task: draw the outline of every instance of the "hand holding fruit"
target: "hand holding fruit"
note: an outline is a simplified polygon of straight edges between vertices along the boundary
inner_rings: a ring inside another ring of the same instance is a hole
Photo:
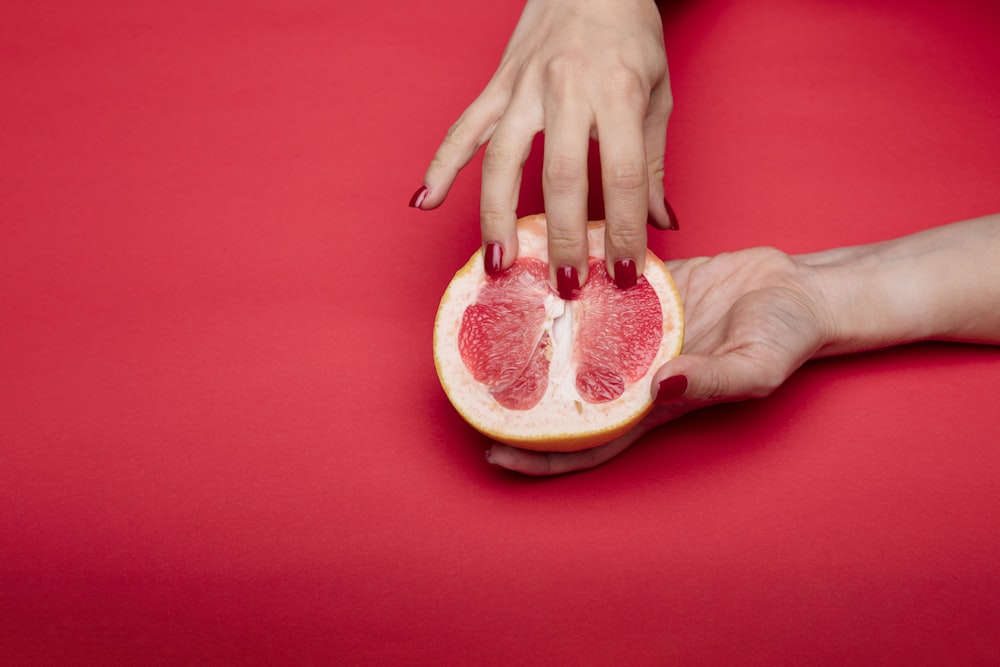
[[[589,138],[599,140],[606,219],[606,268],[619,287],[629,288],[644,269],[647,221],[664,228],[677,226],[663,197],[664,143],[672,102],[663,43],[661,16],[652,0],[528,0],[496,73],[479,96],[452,126],[427,170],[423,185],[414,195],[411,205],[425,210],[441,205],[458,173],[486,143],[482,177],[481,225],[486,273],[495,274],[510,267],[519,253],[515,224],[522,167],[537,133],[545,131],[543,186],[548,226],[549,279],[564,298],[571,298],[586,281],[588,272],[587,212]]]
[[[685,339],[683,353],[660,367],[651,382],[657,405],[631,432],[597,448],[569,453],[541,453],[495,443],[487,456],[492,464],[532,475],[556,474],[596,466],[619,454],[648,431],[699,407],[769,395],[809,358],[842,354],[928,339],[1000,344],[1000,215],[994,215],[935,228],[887,242],[837,249],[793,257],[771,248],[757,248],[722,255],[667,263],[685,303]]]
[[[653,409],[632,431],[602,446],[571,453],[532,452],[497,443],[490,449],[490,463],[531,475],[556,474],[596,466],[617,455],[651,429],[701,406],[768,395],[819,349],[831,328],[831,315],[817,293],[818,283],[814,270],[771,248],[756,248],[710,258],[700,258],[667,263],[685,303],[685,335],[684,352],[661,367],[652,380],[654,391],[662,386]]]

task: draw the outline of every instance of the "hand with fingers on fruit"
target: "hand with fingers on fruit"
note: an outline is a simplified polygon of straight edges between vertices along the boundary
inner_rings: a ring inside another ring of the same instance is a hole
[[[649,431],[695,409],[721,403],[767,396],[809,359],[884,347],[920,340],[944,340],[1000,344],[1000,218],[999,214],[932,229],[882,243],[837,249],[793,257],[772,248],[757,248],[705,258],[668,262],[683,299],[685,310],[685,342],[682,354],[658,369],[653,381],[654,408],[631,432],[605,445],[574,453],[542,453],[494,443],[487,458],[495,465],[531,475],[556,474],[594,467],[616,456]]]
[[[462,113],[437,151],[410,205],[427,211],[442,204],[458,173],[484,145],[480,216],[486,273],[496,274],[510,267],[519,253],[515,225],[522,170],[536,134],[544,131],[543,190],[548,227],[550,282],[564,298],[575,298],[587,278],[588,154],[590,138],[599,145],[606,218],[606,268],[620,288],[630,288],[643,273],[648,224],[676,230],[676,218],[665,199],[663,189],[665,138],[672,103],[660,16],[654,0],[528,0],[498,68],[478,98]]]

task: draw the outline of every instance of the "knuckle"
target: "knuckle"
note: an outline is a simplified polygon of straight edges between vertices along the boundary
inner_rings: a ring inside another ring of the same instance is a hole
[[[462,151],[465,141],[466,130],[462,120],[460,119],[449,128],[443,140],[431,160],[430,164],[431,170],[442,171],[450,170]]]
[[[650,160],[647,166],[647,171],[655,177],[662,177],[665,173],[665,159],[663,153],[657,155]]]
[[[558,197],[577,193],[580,189],[581,184],[586,180],[586,165],[566,155],[557,154],[553,156],[545,163],[543,171],[543,179],[548,193]]]
[[[728,398],[730,395],[729,379],[724,375],[719,373],[713,373],[707,378],[705,378],[705,382],[700,393],[705,401],[716,401]]]
[[[649,95],[649,89],[635,71],[629,68],[620,67],[606,74],[604,78],[604,91],[614,97],[611,99],[618,99],[630,105],[641,105],[645,108]]]
[[[647,166],[639,162],[631,160],[620,160],[612,163],[607,170],[605,188],[624,194],[631,194],[646,188],[648,176]]]
[[[455,123],[448,128],[444,140],[444,145],[452,146],[461,145],[467,142],[468,131],[467,126],[463,117],[458,119]]]
[[[629,256],[636,256],[638,251],[644,251],[646,246],[647,236],[644,222],[639,226],[634,225],[620,224],[612,226],[610,224],[607,229],[608,237],[607,241],[610,246],[623,251],[634,251],[625,253]]]
[[[510,212],[483,202],[480,212],[480,221],[482,230],[496,231],[502,229],[505,224],[510,218]]]
[[[550,256],[567,257],[586,257],[588,249],[586,230],[550,224],[548,228],[548,243]]]
[[[504,172],[510,169],[511,165],[515,162],[516,152],[511,142],[505,138],[494,136],[492,140],[487,144],[483,159],[483,171],[493,174]]]
[[[569,50],[551,58],[544,66],[544,75],[549,85],[575,82],[580,79],[586,67],[585,56],[581,51]]]
[[[436,173],[448,172],[454,170],[458,171],[453,165],[452,153],[447,151],[442,147],[433,157],[430,162],[430,169]]]
[[[674,98],[671,90],[668,84],[661,84],[650,92],[650,100],[647,115],[655,118],[659,122],[666,122],[671,115],[674,109]]]

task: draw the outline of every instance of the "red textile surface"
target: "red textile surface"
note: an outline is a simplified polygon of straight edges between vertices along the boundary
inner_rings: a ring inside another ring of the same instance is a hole
[[[517,2],[98,2],[6,2],[0,12],[0,662],[249,662],[372,664],[707,664],[984,663],[1000,659],[1000,430],[994,406],[1000,391],[1000,350],[932,343],[809,364],[769,399],[706,410],[664,427],[606,466],[583,474],[536,481],[492,470],[481,459],[486,443],[454,413],[437,384],[429,347],[434,312],[447,280],[478,244],[478,157],[436,213],[405,207],[444,131],[490,76],[518,14]],[[669,4],[663,10],[676,106],[669,130],[666,187],[682,231],[654,234],[650,244],[667,258],[764,245],[796,252],[877,240],[1000,210],[1000,7],[993,1],[704,0]],[[541,208],[538,155],[527,164],[521,213]]]

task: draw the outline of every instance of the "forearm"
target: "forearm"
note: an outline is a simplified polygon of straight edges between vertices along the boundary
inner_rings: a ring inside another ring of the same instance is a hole
[[[948,340],[1000,344],[1000,214],[943,226],[881,243],[837,249],[795,257],[799,261],[814,269],[815,287],[826,324],[826,339],[815,356],[829,356],[885,347],[920,340]]]

